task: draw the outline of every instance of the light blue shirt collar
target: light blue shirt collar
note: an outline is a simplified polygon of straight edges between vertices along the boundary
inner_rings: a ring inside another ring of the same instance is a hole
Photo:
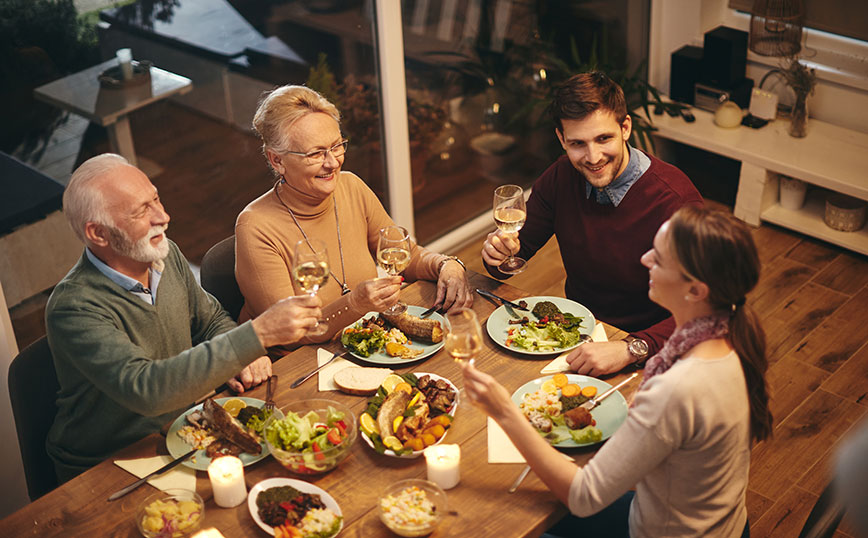
[[[87,257],[99,271],[112,281],[121,287],[137,296],[149,304],[154,305],[157,290],[161,276],[161,272],[156,270],[152,267],[150,270],[150,288],[145,288],[141,283],[134,279],[117,271],[106,264],[92,253],[87,247],[85,250]]]
[[[633,148],[628,143],[629,160],[627,165],[623,172],[608,185],[601,189],[595,189],[586,180],[586,197],[590,198],[591,192],[595,191],[595,198],[596,202],[602,205],[610,205],[618,206],[632,185],[647,171],[651,164],[650,158],[642,152]]]

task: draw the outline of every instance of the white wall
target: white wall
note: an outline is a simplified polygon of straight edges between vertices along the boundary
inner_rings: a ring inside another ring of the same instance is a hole
[[[0,519],[29,503],[29,498],[27,494],[25,478],[11,406],[8,387],[8,371],[9,365],[18,352],[17,346],[4,296],[2,284],[0,284],[0,437],[7,440],[0,445],[0,482],[3,486],[4,491],[0,498]]]
[[[802,58],[812,67],[816,67],[819,81],[814,94],[809,101],[809,114],[813,118],[863,132],[868,132],[868,67],[868,43],[842,38],[807,29],[803,41]],[[748,31],[750,17],[727,8],[727,0],[652,0],[649,54],[649,68],[650,82],[667,94],[669,89],[670,54],[685,44],[702,46],[704,33],[720,25],[724,25]],[[749,52],[747,74],[757,85],[768,70],[778,65],[779,59],[764,57]]]

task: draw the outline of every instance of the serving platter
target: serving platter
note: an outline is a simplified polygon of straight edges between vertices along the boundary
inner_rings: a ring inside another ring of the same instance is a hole
[[[189,452],[192,447],[177,434],[180,429],[187,425],[186,416],[194,411],[202,409],[203,404],[198,404],[179,415],[169,428],[166,438],[166,445],[171,457],[177,458]],[[205,449],[202,449],[181,464],[194,469],[205,471],[213,460],[207,456]],[[260,442],[262,450],[258,455],[243,453],[238,456],[244,466],[246,466],[261,460],[270,454],[264,440]],[[215,402],[221,406],[228,400],[237,398],[243,401],[249,406],[260,408],[264,406],[264,401],[260,399],[240,396],[229,398],[231,397],[216,398]]]
[[[460,393],[457,387],[448,379],[433,373],[421,372],[412,372],[418,378],[427,375],[435,380],[444,380],[455,392],[455,398],[451,408],[447,414],[454,419],[455,414],[459,403]],[[414,451],[412,453],[400,455],[390,449],[385,449],[384,454],[391,457],[408,459],[409,458],[416,458],[423,454],[424,450]],[[361,437],[372,449],[376,450],[373,440],[360,428],[359,433]],[[445,434],[431,446],[439,444],[446,438]]]
[[[584,443],[580,444],[571,439],[552,444],[553,446],[562,448],[591,446],[604,441],[613,435],[616,430],[621,426],[627,417],[628,407],[627,403],[620,391],[615,391],[600,403],[596,408],[591,411],[591,415],[596,422],[596,426],[602,433],[602,438],[599,442]],[[601,394],[612,387],[609,383],[593,377],[576,374],[566,374],[569,383],[577,384],[581,387],[592,386],[597,387],[597,394]],[[521,404],[526,394],[538,391],[545,382],[552,379],[554,375],[548,375],[528,382],[517,389],[512,395],[511,399],[517,405]]]
[[[411,364],[420,361],[429,357],[441,349],[445,343],[442,339],[441,342],[429,344],[421,341],[415,341],[406,347],[416,350],[422,349],[422,354],[410,359],[389,356],[384,349],[372,354],[368,357],[364,357],[344,347],[352,356],[362,361],[373,364],[390,366]],[[413,315],[418,316],[427,309],[420,306],[412,305],[407,305],[407,313]],[[444,340],[445,336],[446,322],[444,317],[436,311],[427,318],[439,321],[444,331]],[[366,314],[353,323],[344,328],[344,330],[352,327],[357,323],[372,316],[376,317],[380,313],[372,311]]]
[[[507,344],[508,330],[521,326],[516,324],[510,324],[509,321],[518,319],[511,315],[505,306],[500,306],[490,315],[486,323],[486,330],[493,341],[503,348],[509,351],[531,356],[549,356],[573,349],[581,345],[582,341],[566,347],[558,347],[550,351],[544,351],[528,350]],[[537,320],[531,312],[538,302],[549,301],[555,304],[562,312],[583,318],[579,333],[590,336],[594,328],[596,321],[589,309],[579,303],[565,298],[549,296],[535,296],[523,298],[527,303],[528,312],[512,309],[518,316],[526,316],[531,320]]]
[[[342,517],[341,509],[335,499],[324,490],[313,484],[301,480],[279,477],[277,478],[269,478],[258,483],[251,488],[248,494],[248,501],[247,503],[250,514],[259,527],[272,536],[275,534],[273,527],[265,523],[259,516],[256,499],[260,492],[276,487],[290,486],[303,493],[312,494],[318,494],[326,507],[337,515]],[[332,538],[339,534],[343,526],[343,519],[337,531],[328,538]]]

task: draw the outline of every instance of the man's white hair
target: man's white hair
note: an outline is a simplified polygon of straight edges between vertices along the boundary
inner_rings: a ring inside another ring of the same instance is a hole
[[[88,222],[92,222],[114,228],[115,224],[107,208],[102,193],[92,185],[95,180],[121,166],[130,164],[127,159],[117,154],[107,153],[90,158],[76,169],[72,175],[63,195],[63,211],[74,232],[82,242],[86,243],[85,232],[85,227]]]

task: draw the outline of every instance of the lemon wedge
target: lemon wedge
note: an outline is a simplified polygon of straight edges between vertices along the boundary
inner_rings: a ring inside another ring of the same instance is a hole
[[[381,385],[388,395],[395,390],[396,386],[400,384],[405,382],[404,379],[396,374],[389,374],[384,380]]]
[[[376,422],[370,414],[366,413],[362,413],[360,416],[360,427],[369,437],[375,434],[379,435],[379,429]]]
[[[383,438],[383,444],[388,448],[394,451],[398,451],[402,449],[403,445],[400,440],[396,437],[392,435]]]
[[[237,417],[241,409],[247,407],[247,404],[242,400],[238,398],[233,398],[228,400],[223,404],[223,408],[233,417]]]
[[[555,383],[552,379],[550,379],[542,383],[541,388],[542,391],[550,393],[556,393],[558,389],[557,385]]]

